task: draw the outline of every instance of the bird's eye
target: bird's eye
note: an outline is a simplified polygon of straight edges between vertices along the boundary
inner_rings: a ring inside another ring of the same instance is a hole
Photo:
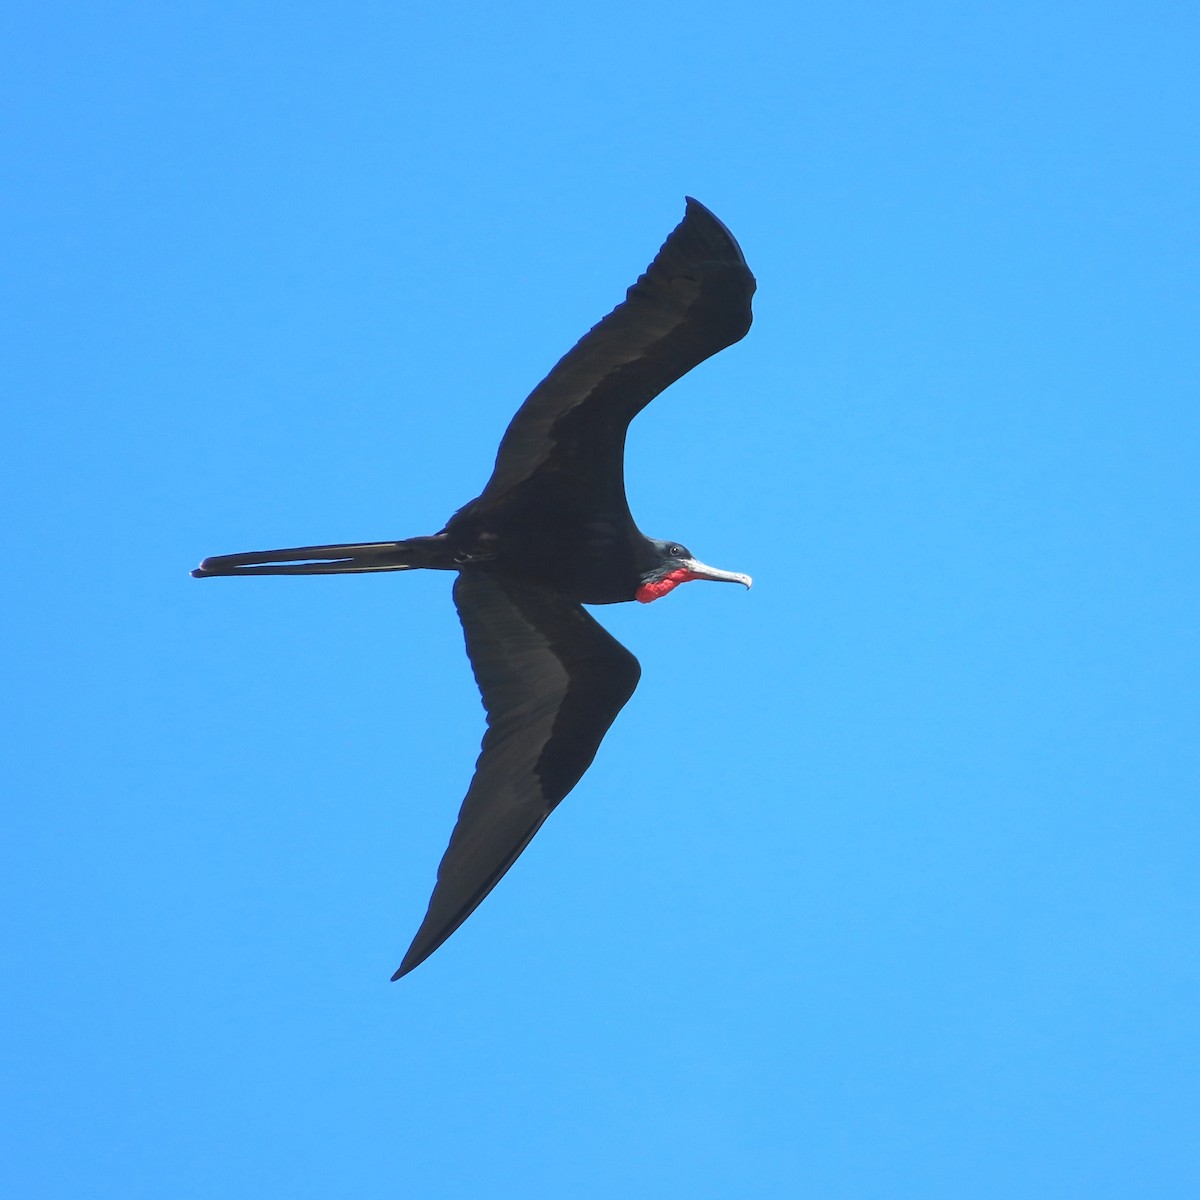
[[[685,552],[683,547],[679,545],[671,545],[669,552],[672,557],[680,557],[684,556]]]

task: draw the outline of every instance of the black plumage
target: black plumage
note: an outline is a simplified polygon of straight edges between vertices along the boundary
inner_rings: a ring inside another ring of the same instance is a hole
[[[193,575],[354,573],[425,568],[457,571],[453,595],[488,719],[477,767],[439,871],[428,911],[394,979],[416,967],[459,927],[517,858],[551,811],[577,783],[640,678],[638,661],[588,614],[581,605],[657,599],[682,582],[697,579],[750,583],[749,577],[706,567],[679,544],[644,537],[629,512],[624,485],[624,445],[629,422],[662,390],[706,358],[743,337],[749,328],[755,282],[732,235],[704,206],[689,198],[684,218],[622,303],[578,342],[522,404],[501,441],[493,474],[480,496],[456,512],[438,534],[399,541],[300,547],[206,558]]]

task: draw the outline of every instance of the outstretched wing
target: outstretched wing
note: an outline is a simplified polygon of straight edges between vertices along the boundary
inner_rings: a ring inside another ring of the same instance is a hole
[[[641,673],[637,660],[579,606],[546,591],[486,572],[462,572],[453,592],[487,717],[487,728],[475,772],[442,862],[425,918],[393,979],[399,979],[429,956],[466,920],[522,852],[554,807],[567,795],[590,765],[607,730],[635,689]]]
[[[626,431],[632,418],[665,388],[707,358],[742,338],[750,327],[754,279],[732,234],[707,208],[688,197],[685,215],[645,272],[628,291],[626,300],[592,329],[557,364],[518,410],[501,442],[493,474],[480,498],[467,507],[495,505],[536,477],[541,487],[570,489],[606,514],[628,513],[624,493],[623,456]]]

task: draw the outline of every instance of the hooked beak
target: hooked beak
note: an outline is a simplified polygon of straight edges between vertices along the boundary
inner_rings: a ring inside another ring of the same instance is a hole
[[[635,597],[640,603],[649,603],[664,596],[682,583],[697,580],[737,583],[749,589],[752,583],[751,577],[745,574],[725,571],[708,566],[693,558],[681,558],[675,561],[672,569],[657,579],[644,583],[636,590]]]
[[[748,574],[724,571],[704,564],[693,558],[680,559],[679,566],[688,572],[690,579],[737,583],[750,590],[752,584],[752,579]]]

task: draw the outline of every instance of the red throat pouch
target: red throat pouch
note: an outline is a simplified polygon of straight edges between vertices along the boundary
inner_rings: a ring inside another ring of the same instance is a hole
[[[649,603],[666,595],[680,584],[703,577],[681,567],[669,573],[660,580],[640,586],[635,593],[637,601],[644,603]]]

